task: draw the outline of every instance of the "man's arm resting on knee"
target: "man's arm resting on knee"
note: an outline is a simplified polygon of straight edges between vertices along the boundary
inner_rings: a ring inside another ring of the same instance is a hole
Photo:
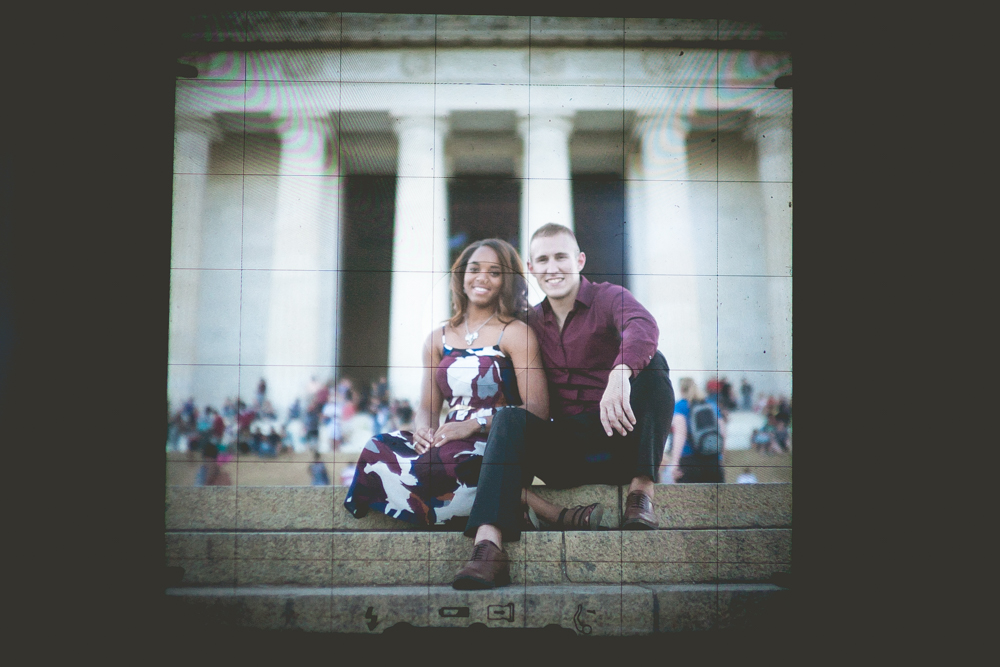
[[[619,364],[612,369],[609,375],[608,384],[600,402],[600,420],[607,435],[611,436],[615,431],[623,436],[633,430],[636,420],[630,404],[631,390],[630,380],[633,374],[632,368],[625,364]]]

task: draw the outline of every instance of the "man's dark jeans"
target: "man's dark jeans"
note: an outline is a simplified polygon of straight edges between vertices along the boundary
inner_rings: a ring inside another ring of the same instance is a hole
[[[633,430],[623,437],[615,431],[609,438],[600,422],[599,412],[592,412],[545,421],[521,408],[504,408],[494,415],[478,482],[476,499],[465,532],[466,536],[473,537],[480,525],[489,524],[499,528],[505,541],[519,541],[523,515],[520,500],[521,491],[536,475],[551,488],[567,488],[588,484],[628,484],[636,476],[647,476],[656,480],[674,410],[674,395],[665,358],[658,351],[647,367],[631,380],[630,404],[637,421]]]

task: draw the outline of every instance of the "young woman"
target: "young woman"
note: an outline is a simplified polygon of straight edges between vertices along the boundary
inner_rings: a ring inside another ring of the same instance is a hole
[[[430,331],[422,348],[425,373],[413,431],[397,431],[375,436],[362,451],[344,506],[359,519],[372,509],[411,523],[463,528],[472,508],[487,438],[495,411],[505,406],[519,405],[543,419],[548,419],[548,396],[546,382],[534,334],[526,323],[527,287],[520,258],[512,245],[496,238],[474,242],[463,251],[451,269],[453,317],[443,326]],[[448,411],[443,425],[439,417],[446,402]]]

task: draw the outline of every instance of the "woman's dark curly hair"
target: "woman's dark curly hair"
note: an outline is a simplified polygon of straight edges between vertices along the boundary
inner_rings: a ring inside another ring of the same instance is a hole
[[[502,322],[509,322],[514,319],[526,320],[528,303],[527,296],[528,291],[522,262],[515,248],[508,242],[494,237],[474,242],[464,249],[451,268],[451,285],[453,315],[449,322],[455,328],[463,322],[468,304],[468,298],[464,291],[464,276],[469,259],[476,250],[485,245],[496,251],[502,270],[503,281],[500,289],[498,303],[498,316]]]

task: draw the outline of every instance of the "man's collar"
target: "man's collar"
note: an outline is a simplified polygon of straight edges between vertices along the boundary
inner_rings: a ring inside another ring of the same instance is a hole
[[[595,293],[595,286],[581,274],[580,279],[580,285],[576,296],[575,301],[588,308],[592,305]],[[546,321],[555,317],[548,296],[539,305],[543,317]]]
[[[592,283],[582,275],[580,277],[580,286],[575,300],[589,308],[593,302],[595,289]]]

